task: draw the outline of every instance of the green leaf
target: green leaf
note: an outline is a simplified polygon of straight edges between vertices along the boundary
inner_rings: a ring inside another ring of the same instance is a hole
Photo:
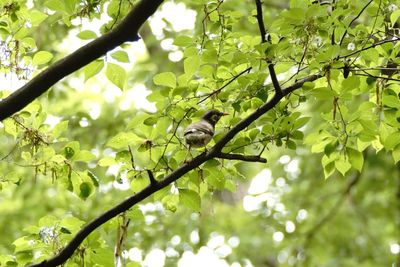
[[[210,185],[218,189],[222,189],[221,190],[225,187],[225,179],[223,173],[219,171],[215,168],[213,168],[206,171],[204,171],[204,177],[206,182]]]
[[[133,223],[138,222],[143,222],[145,218],[142,211],[137,207],[135,206],[128,210],[127,215],[132,221],[133,219]]]
[[[177,46],[188,46],[193,44],[194,42],[193,38],[189,36],[185,35],[178,35],[174,40],[173,44]]]
[[[58,0],[49,0],[45,2],[45,6],[50,9],[56,11],[68,13],[67,12],[65,5],[64,6],[64,1]]]
[[[335,166],[338,171],[344,176],[351,167],[351,165],[342,154],[335,162]]]
[[[398,19],[400,15],[400,10],[398,9],[391,13],[390,17],[390,21],[392,25],[393,28]]]
[[[88,162],[93,160],[96,159],[96,156],[89,151],[85,150],[81,150],[74,158],[75,162],[76,161]]]
[[[117,51],[113,53],[112,52],[111,57],[114,59],[120,62],[127,63],[129,63],[130,62],[128,54],[124,51]]]
[[[310,119],[310,117],[302,117],[300,118],[299,118],[295,120],[293,125],[293,129],[298,129],[304,126]]]
[[[193,76],[200,66],[200,58],[198,55],[194,55],[189,57],[184,60],[184,71],[189,77]]]
[[[95,39],[97,37],[96,33],[90,30],[85,30],[80,32],[79,32],[77,36],[81,39],[86,40]]]
[[[30,10],[30,21],[33,27],[36,27],[48,17],[48,15],[37,10]]]
[[[174,73],[170,72],[163,72],[165,73],[160,73],[154,76],[153,79],[154,84],[162,86],[165,86],[173,88],[176,87],[176,77]]]
[[[12,243],[15,247],[14,253],[15,252],[28,251],[32,250],[33,244],[34,246],[36,242],[32,242],[32,239],[29,237],[26,236],[19,238]]]
[[[314,88],[315,87],[315,83],[313,82],[305,82],[304,84],[303,82],[302,89],[305,90],[309,90]]]
[[[44,51],[40,51],[36,53],[35,54],[33,58],[32,63],[34,65],[40,65],[48,63],[53,57],[53,56],[50,52]]]
[[[74,13],[76,4],[77,4],[79,0],[64,0],[64,5],[65,3],[66,10],[69,15],[72,15]]]
[[[97,74],[103,69],[104,65],[104,61],[100,59],[101,60],[96,60],[90,63],[83,68],[84,73],[85,77],[85,81],[86,81],[90,78]]]
[[[329,178],[334,172],[335,170],[335,166],[334,162],[331,162],[327,164],[328,165],[323,166],[324,170],[324,175],[325,179]]]
[[[64,148],[65,156],[68,160],[69,159],[73,157],[74,153],[75,153],[73,149],[69,147],[66,147]]]
[[[295,142],[291,140],[286,140],[286,147],[292,150],[296,150],[297,146]]]
[[[317,100],[328,100],[332,99],[335,95],[333,91],[326,87],[320,87],[312,89],[308,91],[307,92],[307,93],[317,98]]]
[[[122,90],[123,90],[126,80],[126,71],[120,66],[112,63],[108,63],[107,66],[106,75],[109,80],[118,87]]]
[[[67,160],[66,159],[63,155],[57,154],[55,155],[50,159],[51,161],[56,163],[59,164],[63,163]]]
[[[179,189],[179,201],[185,206],[195,211],[200,211],[201,207],[201,199],[198,193],[192,190],[186,189]]]
[[[383,141],[382,139],[382,143],[387,150],[390,150],[397,146],[399,143],[400,145],[400,133],[396,131],[397,132],[390,133]]]
[[[54,128],[52,132],[54,138],[58,138],[61,134],[63,132],[68,129],[68,125],[69,121],[63,121],[59,122]]]
[[[84,225],[84,221],[72,216],[68,216],[68,217],[63,218],[61,222],[59,223],[60,227],[67,229],[69,232],[70,233],[75,233],[80,230],[80,228]]]
[[[88,252],[92,266],[113,266],[114,264],[113,260],[114,256],[113,250],[108,247],[106,248],[99,248],[93,249]],[[125,266],[128,267],[129,263]]]
[[[360,78],[357,76],[351,76],[346,79],[343,80],[342,85],[342,90],[346,91],[350,91],[356,89],[360,86]]]
[[[364,158],[362,153],[359,151],[348,147],[346,148],[347,156],[348,154],[350,164],[357,170],[361,172],[364,162]]]
[[[131,189],[135,192],[139,192],[143,189],[148,186],[150,182],[148,181],[150,180],[143,176],[138,176],[133,178],[130,185]]]
[[[106,145],[107,146],[117,149],[126,148],[130,145],[134,144],[141,141],[141,140],[138,136],[131,132],[121,132],[119,133],[108,141]]]
[[[395,163],[397,164],[400,160],[400,145],[398,145],[393,149],[392,154],[392,156],[394,160]]]
[[[388,107],[395,108],[400,108],[400,102],[399,98],[393,95],[385,95],[382,97],[382,101],[383,105]]]
[[[84,182],[80,184],[79,189],[80,189],[79,193],[79,197],[83,199],[85,199],[90,196],[91,192],[92,194],[92,189],[91,185],[87,182]]]
[[[105,157],[101,159],[100,159],[98,163],[99,166],[106,167],[116,164],[116,162],[114,158],[112,157]]]
[[[177,205],[179,201],[179,196],[175,194],[172,194],[165,196],[161,201],[166,209],[172,211],[170,212],[175,212],[177,209]]]
[[[73,14],[75,10],[75,6],[77,2],[77,0],[63,0],[65,1],[57,0],[49,0],[45,2],[45,6],[52,10],[64,13],[70,15],[72,15]]]

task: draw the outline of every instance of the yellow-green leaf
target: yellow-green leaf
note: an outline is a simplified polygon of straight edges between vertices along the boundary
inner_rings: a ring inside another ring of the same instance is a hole
[[[127,63],[129,63],[130,62],[128,54],[124,51],[117,51],[113,53],[112,52],[111,57],[114,59],[120,62]]]
[[[107,66],[106,75],[109,80],[118,87],[122,90],[123,90],[125,84],[126,78],[126,71],[120,66],[112,63],[108,63]]]
[[[360,151],[350,148],[346,148],[347,156],[348,154],[350,164],[356,169],[361,172],[363,166],[364,160],[363,155]]]
[[[48,63],[53,57],[53,56],[50,52],[44,51],[38,51],[34,56],[32,62],[35,65],[40,65]]]
[[[192,190],[186,189],[180,189],[179,192],[179,199],[182,204],[188,208],[189,208],[195,211],[200,211],[201,205],[201,199],[198,193]]]
[[[154,84],[162,86],[165,86],[173,88],[176,87],[176,77],[174,73],[170,72],[163,72],[165,73],[160,73],[154,76],[153,79]]]
[[[104,61],[102,60],[96,60],[87,65],[83,68],[85,77],[85,81],[87,80],[101,71],[104,66]]]
[[[77,36],[81,39],[86,40],[95,39],[97,37],[96,33],[90,30],[85,30],[80,32],[79,32]]]

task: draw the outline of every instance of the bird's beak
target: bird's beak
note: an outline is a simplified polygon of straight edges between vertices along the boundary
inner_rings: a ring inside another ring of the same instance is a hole
[[[227,113],[223,112],[222,115],[223,116],[229,115],[229,113]]]

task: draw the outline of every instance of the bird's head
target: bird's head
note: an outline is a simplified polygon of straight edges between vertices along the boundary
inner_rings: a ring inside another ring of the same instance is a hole
[[[229,114],[227,113],[221,112],[217,110],[208,110],[202,117],[202,119],[208,122],[214,126],[219,120],[222,116],[227,115]]]

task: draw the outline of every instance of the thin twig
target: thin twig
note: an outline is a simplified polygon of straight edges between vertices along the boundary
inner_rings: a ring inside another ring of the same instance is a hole
[[[0,161],[2,161],[6,159],[17,149],[19,142],[20,141],[17,141],[12,148],[6,155],[1,158],[0,157]]]
[[[163,159],[166,152],[167,148],[172,141],[172,140],[176,135],[176,133],[181,123],[186,117],[193,108],[189,108],[178,122],[171,136],[167,142],[164,147],[164,149],[161,155],[154,168],[155,170],[159,164],[161,160],[162,159]],[[177,139],[180,141],[178,137]]]
[[[400,79],[390,78],[391,77],[376,76],[369,73],[365,71],[362,72],[366,72],[364,73],[366,74],[358,73],[353,74],[357,76],[362,76],[374,78],[379,79],[385,80],[392,81],[400,82]]]
[[[373,1],[374,0],[370,0],[361,10],[358,14],[349,24],[347,28],[351,27],[351,26],[361,15],[365,10]],[[342,45],[343,42],[345,37],[347,34],[348,30],[346,29],[340,40],[339,45]]]
[[[126,217],[126,213],[123,213],[121,217],[122,217],[122,224],[118,226],[117,235],[117,244],[115,245],[114,256],[115,266],[121,266],[121,261],[124,260],[122,253],[123,253],[124,245],[128,232],[128,228],[130,223],[130,219]]]
[[[242,75],[247,72],[248,74],[252,68],[253,67],[248,67],[248,68],[244,70],[238,74],[232,77],[228,82],[218,89],[217,89],[212,92],[208,94],[202,99],[200,101],[199,100],[197,104],[200,104],[209,98],[217,94],[234,81]]]
[[[130,145],[128,145],[128,152],[129,150],[131,164],[132,170],[133,170],[137,169],[135,167],[133,153]]]
[[[361,53],[361,52],[380,45],[387,43],[400,41],[400,38],[393,38],[395,39],[390,39],[386,40],[386,39],[375,43],[367,47],[364,47],[356,51],[350,53],[346,55],[340,56],[337,58],[340,59],[347,58],[356,54]]]

